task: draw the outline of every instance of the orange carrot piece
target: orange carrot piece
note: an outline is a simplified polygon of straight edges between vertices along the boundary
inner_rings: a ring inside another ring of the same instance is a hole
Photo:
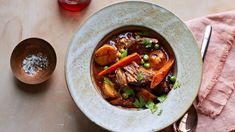
[[[117,68],[127,65],[133,61],[139,62],[140,60],[141,62],[141,58],[139,54],[138,53],[134,53],[120,60],[114,64],[110,66],[110,67],[105,70],[102,71],[97,75],[102,76],[116,70]]]
[[[156,73],[153,77],[152,81],[151,82],[150,88],[152,89],[156,87],[165,77],[173,65],[174,61],[174,59],[172,58],[170,58],[161,69],[156,72]]]

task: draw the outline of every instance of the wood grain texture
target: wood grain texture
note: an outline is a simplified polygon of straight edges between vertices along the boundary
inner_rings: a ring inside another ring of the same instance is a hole
[[[66,49],[74,33],[87,18],[98,10],[113,3],[119,2],[125,0],[93,0],[88,8],[80,12],[75,13],[67,12],[59,8],[57,0],[0,0],[0,90],[0,132],[13,132],[11,131],[23,132],[27,131],[32,132],[40,132],[44,131],[49,132],[63,132],[106,131],[104,130],[90,121],[75,105],[67,89],[64,76],[64,60],[66,52]],[[23,84],[16,80],[13,75],[10,68],[10,56],[13,49],[19,41],[30,37],[37,37],[45,39],[52,44],[57,54],[57,66],[54,73],[49,81],[34,87]],[[221,1],[215,0],[206,0],[202,1],[194,0],[183,0],[179,1],[171,0],[146,0],[163,6],[170,10],[184,20],[188,20],[192,18],[202,16],[208,14],[235,9],[235,0],[225,0]]]

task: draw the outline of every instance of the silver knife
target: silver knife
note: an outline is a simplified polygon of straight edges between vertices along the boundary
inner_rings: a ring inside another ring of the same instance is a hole
[[[210,25],[208,25],[205,30],[205,31],[202,44],[201,51],[202,60],[204,60],[205,55],[207,51],[210,39],[212,31],[212,26]]]

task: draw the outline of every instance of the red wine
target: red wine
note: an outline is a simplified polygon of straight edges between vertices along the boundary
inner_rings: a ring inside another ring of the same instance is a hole
[[[65,10],[74,11],[80,11],[88,6],[91,0],[58,0],[59,3],[61,7],[65,9]]]

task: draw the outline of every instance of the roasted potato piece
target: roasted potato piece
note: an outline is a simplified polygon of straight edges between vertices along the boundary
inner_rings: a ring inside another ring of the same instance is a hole
[[[143,88],[142,88],[138,91],[137,96],[141,97],[139,96],[144,97],[142,98],[146,101],[150,100],[155,101],[157,99],[155,95],[154,95],[150,92],[147,90]]]
[[[165,54],[162,50],[158,50],[151,52],[149,56],[149,61],[151,65],[154,69],[154,70],[158,70],[159,69],[166,63],[167,59],[166,55]]]
[[[102,89],[103,93],[108,97],[106,98],[116,98],[120,97],[120,95],[114,87],[114,85],[108,78],[104,78],[104,81]]]
[[[102,66],[108,65],[115,61],[117,57],[117,52],[116,48],[110,45],[106,44],[107,45],[104,45],[98,49],[95,53],[95,54],[94,58],[96,63]]]

